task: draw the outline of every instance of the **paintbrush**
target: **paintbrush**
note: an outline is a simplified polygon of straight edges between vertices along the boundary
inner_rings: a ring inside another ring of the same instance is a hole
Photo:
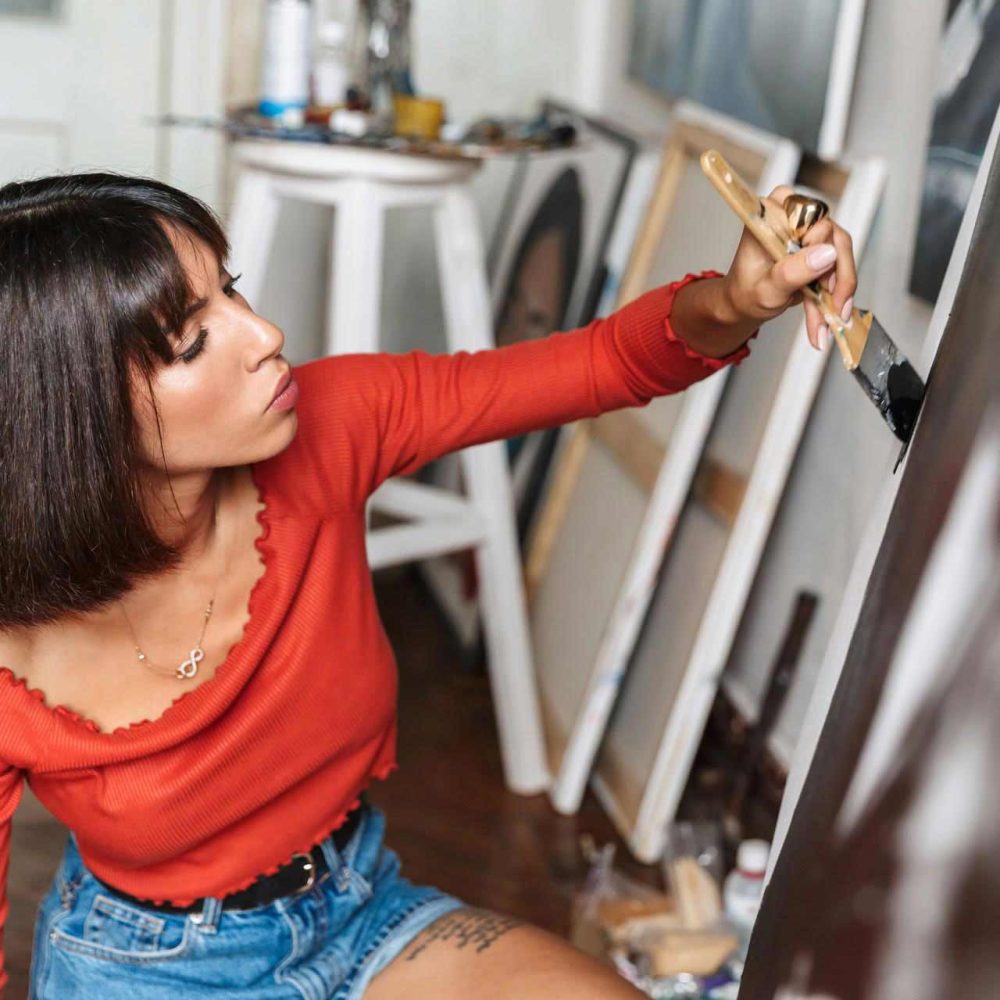
[[[876,406],[888,426],[901,441],[908,444],[924,397],[926,386],[871,312],[854,309],[848,323],[838,315],[829,292],[817,279],[802,291],[818,305],[841,353],[844,364]],[[716,150],[708,150],[700,157],[703,171],[744,224],[777,262],[801,248],[799,241],[811,225],[826,215],[826,205],[818,199],[793,194],[785,202],[783,212],[759,197]]]

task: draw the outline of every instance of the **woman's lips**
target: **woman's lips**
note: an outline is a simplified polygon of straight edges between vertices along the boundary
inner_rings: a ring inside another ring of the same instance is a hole
[[[267,409],[270,411],[281,411],[289,409],[295,406],[298,400],[299,394],[298,384],[292,376],[287,385],[274,399]]]

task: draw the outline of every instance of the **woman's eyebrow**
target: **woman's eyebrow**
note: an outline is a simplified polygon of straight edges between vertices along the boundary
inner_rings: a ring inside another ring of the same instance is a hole
[[[209,304],[209,298],[201,297],[189,303],[182,314],[181,319],[181,324],[185,323],[195,314]],[[227,269],[220,266],[219,273],[219,279],[224,285],[231,277]]]
[[[203,308],[208,305],[208,298],[199,298],[199,299],[192,301],[185,309],[182,315],[182,322],[187,321],[192,316]]]

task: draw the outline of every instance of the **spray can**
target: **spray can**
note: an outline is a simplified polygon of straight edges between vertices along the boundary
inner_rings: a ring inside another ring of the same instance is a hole
[[[262,115],[280,120],[284,124],[295,126],[303,122],[310,94],[312,7],[310,0],[268,0],[265,11],[262,63],[262,95],[258,110]]]

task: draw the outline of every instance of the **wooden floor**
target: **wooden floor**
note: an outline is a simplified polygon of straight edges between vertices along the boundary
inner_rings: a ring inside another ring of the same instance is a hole
[[[568,935],[572,894],[582,883],[587,868],[579,849],[579,835],[589,832],[599,845],[618,838],[589,791],[578,816],[562,818],[552,810],[545,795],[521,797],[504,790],[487,675],[465,668],[431,601],[410,568],[384,571],[376,575],[376,589],[386,629],[396,651],[400,670],[399,771],[373,786],[369,796],[387,815],[386,843],[402,857],[402,873],[418,884],[434,884],[472,904],[511,914],[563,935]],[[49,885],[64,844],[66,830],[42,810],[36,801],[27,796],[15,819],[9,886],[11,899],[5,946],[12,987],[6,1000],[24,1000],[35,910]],[[623,845],[617,853],[630,873],[656,885],[658,872],[627,862]]]

